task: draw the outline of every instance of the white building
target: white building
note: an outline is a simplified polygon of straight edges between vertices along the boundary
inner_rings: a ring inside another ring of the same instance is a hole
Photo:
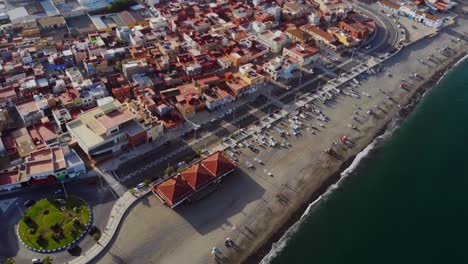
[[[98,107],[92,109],[79,115],[77,119],[67,123],[68,132],[86,154],[92,158],[96,158],[110,155],[116,152],[121,151],[124,146],[134,146],[150,141],[149,134],[152,140],[159,136],[162,129],[163,125],[154,118],[150,118],[148,123],[144,112],[129,109],[128,104],[123,104],[111,97],[107,97],[98,101]]]
[[[320,23],[320,14],[319,16],[318,12],[314,11],[309,15],[307,16],[308,20],[309,23],[314,26],[318,26]]]
[[[7,14],[11,22],[11,24],[16,25],[26,21],[32,20],[35,18],[31,16],[30,16],[25,7],[18,7],[7,12]]]
[[[279,56],[275,58],[266,63],[263,67],[264,71],[269,74],[270,74],[271,78],[275,80],[284,79],[290,79],[292,76],[292,72],[297,69],[297,64],[288,59],[281,56]]]
[[[268,48],[273,52],[281,52],[282,48],[286,45],[290,43],[291,43],[291,41],[285,33],[279,30],[274,31],[269,30],[259,34],[258,33],[256,37],[258,42],[259,42]]]
[[[23,101],[16,104],[15,106],[24,124],[24,125],[28,126],[39,122],[41,118],[45,117],[44,116],[44,112],[40,109],[36,103],[36,101],[32,99],[24,101]]]
[[[299,65],[303,66],[309,64],[317,59],[318,57],[319,50],[307,44],[291,44],[283,48],[283,56],[288,56],[292,58],[297,61]]]
[[[78,83],[78,84],[82,83],[84,79],[82,74],[77,67],[73,67],[71,68],[67,68],[65,71],[65,73],[69,78],[72,83]]]
[[[89,79],[85,80],[84,80],[82,84],[79,89],[78,89],[80,93],[80,97],[82,101],[82,106],[87,108],[97,106],[97,104],[98,100],[103,98],[107,96],[108,92],[105,86],[101,83],[94,84]]]

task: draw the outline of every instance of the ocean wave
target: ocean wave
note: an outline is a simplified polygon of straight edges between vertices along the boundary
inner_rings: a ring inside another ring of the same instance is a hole
[[[309,204],[300,219],[289,228],[276,244],[274,242],[272,248],[268,254],[261,260],[260,264],[268,264],[284,249],[291,238],[299,229],[302,223],[306,220],[306,216],[310,215],[313,208],[315,208],[331,194],[340,187],[342,181],[352,174],[362,161],[383,144],[399,128],[403,118],[399,113],[388,123],[385,132],[376,138],[360,152],[356,156],[351,165],[340,174],[340,178],[336,183],[331,185],[325,192],[325,193]],[[445,77],[447,73],[464,61],[464,60],[468,58],[468,53],[456,63],[439,79],[437,83]],[[403,108],[411,107],[420,100],[415,100]],[[424,93],[422,97],[426,94]]]
[[[273,243],[272,248],[268,254],[261,260],[260,264],[269,264],[286,246],[288,242],[297,231],[298,231],[301,224],[304,220],[302,218],[305,216],[303,215],[300,220],[293,224],[285,233],[280,239],[277,243]],[[309,205],[308,210],[313,206]],[[312,203],[313,204],[317,201],[318,201],[318,199]]]
[[[440,84],[438,83],[445,78],[447,74],[457,67],[457,66],[465,61],[468,57],[468,52],[466,55],[459,60],[454,64],[440,77],[436,83],[436,84]]]
[[[348,177],[371,152],[382,145],[393,133],[400,125],[402,118],[398,115],[390,121],[385,132],[381,135],[377,137],[363,150],[357,154],[351,165],[340,174],[340,179],[336,183],[329,186],[323,195],[319,196],[317,199],[310,203],[299,220],[290,227],[280,239],[278,242],[274,243],[269,253],[261,260],[260,264],[268,264],[284,249],[291,238],[297,232],[301,225],[306,220],[306,216],[310,215],[311,211],[315,208],[339,187],[344,179]]]

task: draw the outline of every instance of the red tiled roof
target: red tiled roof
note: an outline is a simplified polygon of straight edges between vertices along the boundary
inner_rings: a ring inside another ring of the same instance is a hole
[[[215,175],[211,173],[199,163],[198,163],[180,173],[180,175],[194,190],[198,189],[214,179],[215,179]]]
[[[223,174],[236,167],[236,165],[228,158],[221,152],[216,152],[202,161],[201,160],[201,165],[207,169],[208,171],[214,175],[218,176]]]
[[[156,192],[164,199],[166,203],[170,206],[180,201],[192,193],[193,191],[189,184],[181,177],[177,175],[153,187]]]

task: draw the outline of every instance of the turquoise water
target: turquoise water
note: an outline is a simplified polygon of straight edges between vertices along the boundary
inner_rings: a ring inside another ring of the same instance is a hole
[[[355,172],[342,183],[339,189],[332,193],[307,219],[272,263],[357,263],[362,264],[393,263],[468,263],[468,60],[447,75],[435,88],[430,91],[384,146],[362,162]]]

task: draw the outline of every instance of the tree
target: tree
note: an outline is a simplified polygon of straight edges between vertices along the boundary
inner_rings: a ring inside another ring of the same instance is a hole
[[[116,0],[108,5],[108,10],[111,12],[117,12],[125,10],[137,3],[133,0]]]
[[[42,263],[45,264],[52,264],[53,260],[50,256],[46,256],[46,258],[45,256]]]
[[[121,61],[117,61],[116,63],[116,67],[118,70],[122,70],[122,62]]]
[[[145,185],[148,186],[149,186],[150,182],[150,179],[145,179],[144,182]]]
[[[16,261],[12,258],[10,257],[6,259],[5,262],[7,264],[14,264],[15,262]]]
[[[169,168],[166,168],[165,172],[168,176],[172,173],[173,169],[171,167],[167,167]]]
[[[100,233],[96,233],[92,236],[94,241],[97,242],[98,242],[101,236]]]

